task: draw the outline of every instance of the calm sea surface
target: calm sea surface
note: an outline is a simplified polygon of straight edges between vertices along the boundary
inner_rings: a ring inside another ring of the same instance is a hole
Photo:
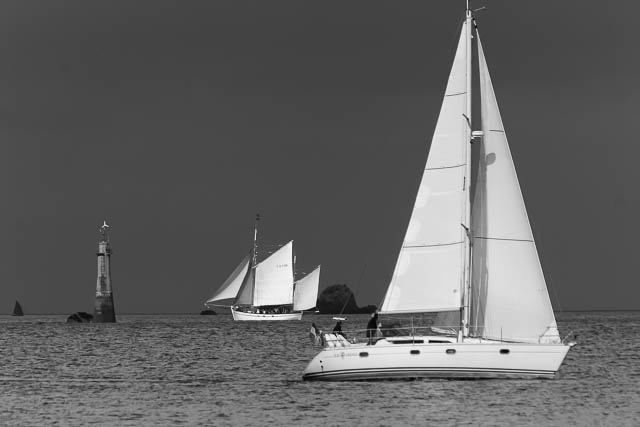
[[[460,381],[434,380],[330,383],[301,381],[302,371],[315,353],[307,336],[311,321],[326,329],[334,326],[330,316],[310,315],[299,322],[233,322],[229,315],[206,316],[190,315],[120,315],[118,324],[65,324],[66,316],[0,316],[0,426],[67,425],[133,426],[144,425],[342,426],[469,425],[581,425],[640,426],[640,312],[558,313],[560,333],[577,332],[578,345],[569,352],[556,380],[506,380]],[[363,328],[368,315],[349,316],[348,326]]]

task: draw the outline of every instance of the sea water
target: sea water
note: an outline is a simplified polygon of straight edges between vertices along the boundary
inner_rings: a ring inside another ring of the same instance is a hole
[[[135,426],[153,425],[338,426],[559,425],[640,426],[640,312],[566,312],[557,314],[560,331],[577,333],[578,345],[571,349],[555,380],[417,380],[340,382],[307,382],[300,379],[308,361],[317,353],[307,336],[312,321],[325,330],[334,326],[330,315],[305,315],[302,321],[276,322],[234,322],[229,315],[206,316],[190,315],[119,315],[117,324],[65,324],[65,316],[0,316],[0,426],[66,425]],[[364,328],[369,316],[356,314],[343,323],[343,328]]]

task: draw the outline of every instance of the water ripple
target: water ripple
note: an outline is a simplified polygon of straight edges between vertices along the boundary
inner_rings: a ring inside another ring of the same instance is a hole
[[[579,344],[571,350],[556,380],[416,381],[317,383],[301,381],[301,372],[316,351],[310,345],[307,335],[311,320],[326,328],[333,324],[330,316],[312,316],[301,322],[263,323],[234,323],[229,316],[120,316],[117,324],[65,324],[63,316],[0,317],[0,425],[101,425],[110,426],[169,425],[218,425],[222,426],[307,425],[323,426],[370,425],[636,425],[640,409],[640,395],[637,384],[640,371],[640,312],[595,313],[559,313],[557,322],[563,331],[574,330],[578,335]],[[358,326],[366,324],[367,316],[351,316],[349,321]]]

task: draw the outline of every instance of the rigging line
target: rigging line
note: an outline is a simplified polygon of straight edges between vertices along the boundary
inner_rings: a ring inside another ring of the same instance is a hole
[[[532,243],[535,241],[528,239],[522,239],[502,238],[488,237],[478,236],[474,236],[475,239],[490,240],[508,241],[523,242],[528,242]]]
[[[358,290],[363,277],[366,270],[367,264],[365,263],[357,284],[356,288],[352,294],[354,299],[354,304],[355,302],[355,294],[356,294]],[[339,314],[340,315],[342,315],[350,298],[347,298]]]

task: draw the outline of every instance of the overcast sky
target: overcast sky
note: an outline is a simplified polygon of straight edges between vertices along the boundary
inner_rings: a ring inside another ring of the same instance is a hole
[[[17,296],[28,313],[67,313],[92,310],[96,278],[97,228],[105,218],[112,227],[112,272],[116,309],[118,313],[195,312],[237,265],[251,245],[254,215],[261,212],[260,242],[275,244],[294,239],[299,269],[307,271],[322,263],[321,287],[343,282],[355,289],[364,264],[368,265],[356,295],[359,304],[378,304],[383,297],[406,228],[443,95],[464,8],[464,1],[304,1],[300,0],[212,1],[12,1],[0,2],[0,97],[1,219],[0,312],[9,312]],[[640,13],[640,3],[631,1],[473,1],[475,7],[488,7],[477,15],[484,48],[555,309],[640,309],[638,274],[640,232],[634,224],[640,216],[638,119],[640,63],[634,17]]]

